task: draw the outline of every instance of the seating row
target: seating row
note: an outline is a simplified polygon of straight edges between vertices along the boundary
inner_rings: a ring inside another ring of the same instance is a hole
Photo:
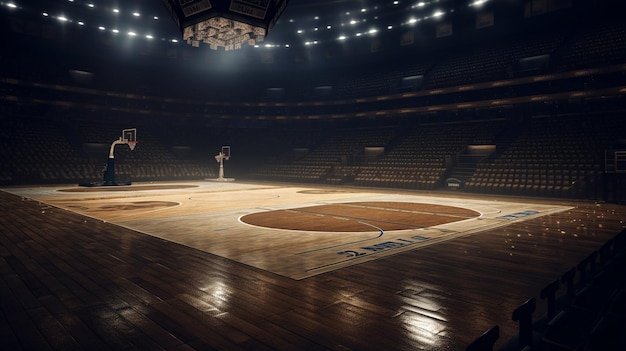
[[[626,337],[624,333],[626,324],[626,228],[610,239],[596,251],[592,252],[556,279],[540,290],[539,297],[546,302],[546,314],[537,318],[532,318],[537,306],[537,298],[532,296],[511,313],[511,319],[519,324],[518,335],[505,343],[499,350],[504,351],[591,351],[622,350],[626,349]],[[466,351],[491,351],[499,337],[499,325],[494,325],[467,346]]]

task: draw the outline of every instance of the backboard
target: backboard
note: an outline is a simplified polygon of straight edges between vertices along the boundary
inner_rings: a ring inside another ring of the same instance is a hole
[[[121,140],[124,141],[136,142],[137,140],[137,132],[136,128],[131,128],[129,129],[123,129],[122,132]]]
[[[128,129],[123,129],[122,131],[122,135],[119,141],[126,142],[132,151],[134,149],[137,143],[137,132],[136,128],[132,128]]]
[[[229,146],[222,146],[221,152],[224,157],[224,158],[229,159],[231,155],[230,150],[231,152],[231,147]]]

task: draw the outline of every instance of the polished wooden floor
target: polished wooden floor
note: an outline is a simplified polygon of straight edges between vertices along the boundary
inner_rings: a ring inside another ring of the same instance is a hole
[[[138,183],[131,186],[103,187],[79,187],[75,185],[12,188],[7,191],[54,206],[187,246],[294,279],[302,279],[409,250],[508,225],[513,222],[567,210],[572,207],[559,204],[464,198],[455,196],[385,191],[361,187],[325,187],[291,184],[248,182],[189,181],[182,184],[178,182]]]
[[[488,198],[497,201],[556,203],[572,209],[465,236],[297,280],[111,223],[9,193],[0,192],[0,337],[3,350],[57,350],[213,350],[463,350],[469,342],[493,325],[499,324],[501,335],[497,345],[504,344],[517,333],[517,325],[511,318],[512,311],[530,297],[538,296],[541,289],[622,230],[626,216],[626,206],[602,203],[500,198]],[[545,305],[539,300],[537,316],[545,312]]]

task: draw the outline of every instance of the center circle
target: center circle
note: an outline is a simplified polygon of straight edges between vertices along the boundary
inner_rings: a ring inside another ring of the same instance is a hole
[[[379,230],[386,231],[416,229],[429,227],[479,217],[479,212],[469,209],[451,206],[425,203],[399,202],[377,202],[350,202],[320,205],[253,213],[241,217],[241,221],[247,224],[267,228],[304,231],[337,232],[369,232]]]

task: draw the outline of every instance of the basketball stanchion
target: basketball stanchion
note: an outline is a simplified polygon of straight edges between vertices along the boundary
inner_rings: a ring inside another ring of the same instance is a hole
[[[91,187],[100,186],[108,186],[131,185],[130,181],[120,183],[116,182],[115,175],[115,163],[114,150],[116,145],[128,145],[131,150],[134,150],[137,144],[137,132],[136,128],[132,128],[128,129],[123,129],[120,137],[111,144],[108,157],[107,162],[103,170],[103,182],[93,182],[79,183],[79,186],[87,186]]]
[[[221,150],[218,154],[214,156],[215,160],[219,163],[219,169],[218,178],[214,179],[208,179],[206,180],[217,181],[234,181],[234,178],[225,178],[224,175],[224,160],[229,160],[231,155],[230,150],[230,146],[222,146]]]

